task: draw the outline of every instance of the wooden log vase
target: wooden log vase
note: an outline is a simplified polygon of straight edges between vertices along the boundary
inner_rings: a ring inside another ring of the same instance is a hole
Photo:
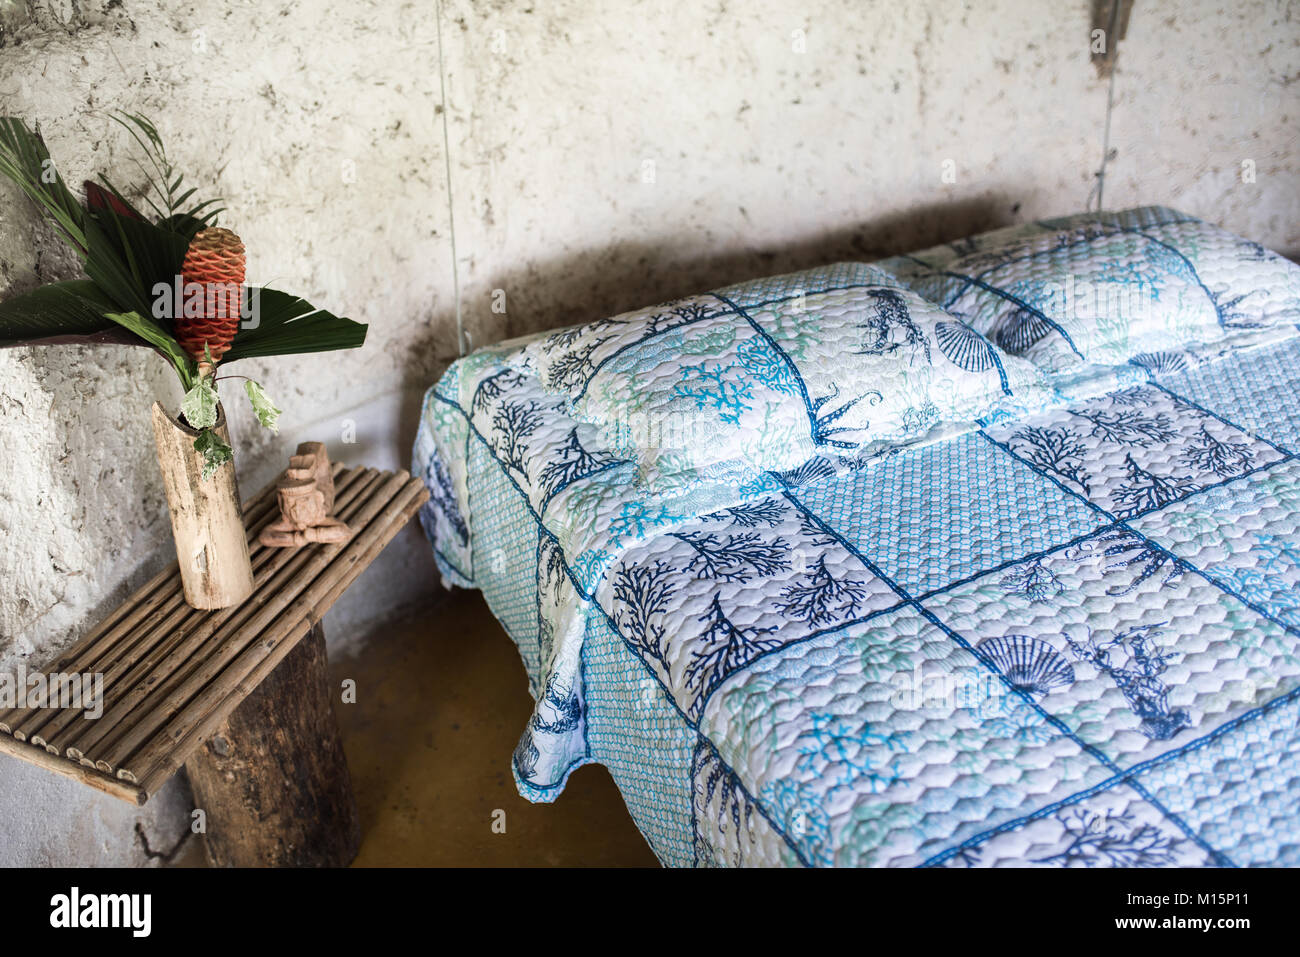
[[[203,457],[193,446],[199,432],[167,412],[156,401],[151,412],[158,460],[163,479],[185,599],[190,606],[199,609],[220,609],[240,603],[253,592],[253,577],[233,461],[225,463],[209,478],[202,479]],[[228,445],[229,435],[224,410],[219,406],[215,433]]]

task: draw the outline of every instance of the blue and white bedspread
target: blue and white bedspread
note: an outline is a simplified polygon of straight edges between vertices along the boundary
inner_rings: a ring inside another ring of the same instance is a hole
[[[480,589],[522,654],[537,705],[512,759],[519,791],[534,801],[555,800],[573,768],[591,761],[607,766],[653,851],[668,865],[1300,865],[1300,267],[1171,209],[1147,208],[1033,223],[876,264],[845,264],[756,282],[481,350],[455,363],[427,395],[414,460],[434,493],[422,516],[447,583]]]

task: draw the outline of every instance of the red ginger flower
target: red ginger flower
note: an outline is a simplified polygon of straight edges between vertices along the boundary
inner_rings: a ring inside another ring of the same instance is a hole
[[[215,227],[200,230],[190,243],[182,264],[183,296],[174,329],[178,343],[198,361],[203,362],[205,345],[216,362],[229,348],[239,325],[243,281],[245,277],[245,248],[238,236],[230,230]],[[203,291],[201,304],[190,300],[199,296],[190,284],[199,284]]]
[[[86,180],[84,186],[86,192],[88,209],[95,211],[107,208],[119,215],[135,219],[141,218],[115,195],[99,186],[92,181]]]

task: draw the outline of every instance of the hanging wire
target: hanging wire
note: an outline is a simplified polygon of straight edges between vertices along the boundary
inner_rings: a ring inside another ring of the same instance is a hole
[[[442,16],[442,0],[437,0],[435,7],[438,58],[440,81],[441,111],[448,210],[457,342],[459,356],[464,356],[467,351],[467,335],[464,329],[459,279],[452,181],[452,169],[448,125],[448,106],[446,92],[446,77],[441,28]]]
[[[1112,44],[1106,109],[1103,139],[1103,152],[1100,166],[1094,175],[1095,182],[1085,204],[1085,211],[1093,211],[1092,200],[1096,196],[1096,212],[1104,211],[1104,186],[1106,169],[1110,153],[1110,134],[1115,85],[1119,53],[1119,40],[1115,35],[1120,3],[1116,0],[1111,6],[1107,32],[1105,38],[1107,43]]]
[[[1100,167],[1094,175],[1096,181],[1089,195],[1084,209],[1092,210],[1092,199],[1096,196],[1096,211],[1101,212],[1104,208],[1104,185],[1107,165],[1110,152],[1110,133],[1116,70],[1117,63],[1112,63],[1108,87],[1108,92],[1103,141],[1103,153]]]

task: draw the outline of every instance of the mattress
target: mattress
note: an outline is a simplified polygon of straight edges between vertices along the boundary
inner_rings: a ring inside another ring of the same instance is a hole
[[[490,346],[456,362],[426,395],[413,461],[433,493],[422,514],[445,584],[480,590],[520,652],[536,706],[510,761],[520,794],[536,802],[555,801],[575,767],[604,764],[657,857],[668,866],[1300,866],[1300,287],[1293,264],[1191,217],[1152,207],[1030,224],[875,264],[845,264],[756,281],[603,321]]]

